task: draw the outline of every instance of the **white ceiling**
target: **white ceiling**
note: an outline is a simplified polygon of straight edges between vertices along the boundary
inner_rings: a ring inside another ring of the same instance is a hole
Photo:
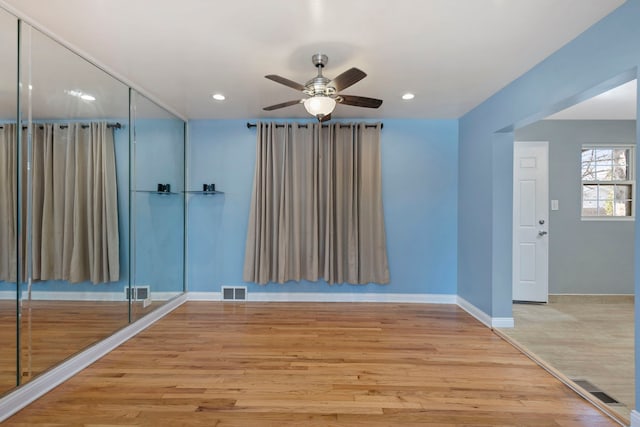
[[[324,75],[333,77],[351,67],[359,67],[369,75],[343,92],[347,94],[381,98],[385,103],[377,110],[338,105],[333,118],[458,118],[578,35],[624,2],[620,0],[277,0],[266,1],[246,0],[223,1],[195,0],[0,0],[9,8],[64,40],[125,80],[132,83],[187,118],[228,118],[307,117],[303,107],[298,105],[273,112],[261,111],[264,106],[299,98],[300,94],[294,90],[265,79],[265,74],[278,74],[303,84],[316,74],[310,60],[312,53],[321,52],[330,56]],[[227,101],[217,103],[210,96],[216,91],[226,95]],[[409,102],[400,99],[404,92],[415,92],[416,98]]]

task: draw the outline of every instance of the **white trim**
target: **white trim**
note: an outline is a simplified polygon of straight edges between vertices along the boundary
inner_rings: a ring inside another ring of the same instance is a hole
[[[513,317],[492,317],[491,320],[491,327],[494,328],[512,328],[515,326],[514,319]]]
[[[48,291],[44,292],[38,291],[33,291],[31,295],[31,300],[36,301],[43,301],[47,300],[52,301],[127,301],[124,292],[76,292],[54,291]],[[177,296],[177,292],[155,292],[151,289],[149,293],[151,300],[167,301]],[[15,292],[11,291],[0,291],[0,300],[15,300],[16,296]],[[22,300],[27,300],[27,294],[24,292]]]
[[[579,219],[582,221],[590,222],[591,221],[627,221],[635,221],[635,216],[584,216]],[[633,205],[632,208],[633,210]]]
[[[0,423],[9,417],[68,379],[151,325],[182,304],[187,300],[186,294],[182,294],[164,305],[153,311],[139,320],[120,330],[114,334],[39,376],[26,384],[18,388],[13,392],[0,399]]]
[[[246,301],[265,302],[377,302],[400,303],[420,303],[443,304],[456,304],[457,300],[456,295],[448,294],[408,294],[386,293],[333,293],[311,292],[253,292],[247,291],[247,297]],[[187,292],[188,300],[215,301],[221,301],[222,297],[221,292]]]
[[[632,410],[630,416],[631,423],[631,427],[640,427],[640,413],[635,410]]]
[[[0,300],[16,300],[16,296],[17,294],[16,290],[12,290],[14,291],[0,291]]]
[[[374,302],[397,303],[422,303],[445,304],[456,304],[456,296],[447,294],[417,294],[375,293],[332,293],[282,292],[253,292],[247,294],[247,301],[280,301],[303,302]]]
[[[486,326],[490,328],[514,328],[514,317],[491,317],[483,311],[460,296],[457,296],[457,305]]]
[[[490,316],[463,298],[457,295],[457,305],[486,326],[491,328],[492,320]]]
[[[222,297],[221,292],[187,292],[187,297],[189,301],[221,301]]]

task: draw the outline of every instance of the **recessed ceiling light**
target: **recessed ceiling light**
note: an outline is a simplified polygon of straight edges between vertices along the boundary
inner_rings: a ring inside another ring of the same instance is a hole
[[[410,100],[414,98],[416,96],[412,93],[405,93],[402,97],[403,100]]]
[[[63,91],[69,95],[77,97],[82,99],[86,101],[95,101],[96,99],[94,96],[80,91],[74,90],[65,90]]]
[[[213,94],[212,98],[218,101],[222,101],[226,99],[225,96],[219,93],[215,93],[217,94]]]

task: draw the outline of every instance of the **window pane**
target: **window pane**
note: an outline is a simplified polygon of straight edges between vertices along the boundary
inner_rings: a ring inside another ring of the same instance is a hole
[[[595,201],[583,201],[582,214],[582,216],[597,216],[597,202]]]
[[[599,186],[598,187],[598,200],[601,201],[613,201],[614,199],[614,192],[615,186],[613,185],[601,185]]]
[[[611,201],[602,201],[602,200],[598,202],[598,209],[597,207],[598,212],[597,215],[600,216],[613,216],[613,202]]]
[[[596,179],[595,176],[595,171],[593,162],[587,162],[583,161],[582,164],[582,180],[585,181],[593,181]]]
[[[597,186],[595,185],[583,185],[583,200],[597,200]]]
[[[592,163],[595,159],[595,153],[593,149],[582,149],[582,161],[583,163],[587,162]]]
[[[596,165],[596,171],[595,169],[596,176],[596,180],[605,181],[610,181],[612,178],[612,169],[611,165],[602,164],[598,162]]]
[[[615,216],[631,216],[631,203],[630,201],[626,201],[624,202],[616,202],[615,205]]]
[[[617,149],[613,150],[613,162],[615,165],[624,166],[628,165],[629,151],[628,149]]]
[[[595,149],[595,156],[596,160],[598,163],[607,164],[611,164],[612,158],[612,154],[613,150],[611,149]]]
[[[628,180],[629,178],[628,174],[628,170],[626,166],[615,166],[614,168],[613,175],[613,179],[616,180]]]
[[[615,200],[618,201],[626,201],[631,199],[631,185],[616,185],[615,188]]]

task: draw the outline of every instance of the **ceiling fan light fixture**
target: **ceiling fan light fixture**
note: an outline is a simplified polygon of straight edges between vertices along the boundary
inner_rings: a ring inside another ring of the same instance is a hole
[[[314,116],[325,116],[331,114],[335,107],[336,103],[335,99],[325,96],[314,96],[309,98],[305,99],[304,106],[308,113]]]

